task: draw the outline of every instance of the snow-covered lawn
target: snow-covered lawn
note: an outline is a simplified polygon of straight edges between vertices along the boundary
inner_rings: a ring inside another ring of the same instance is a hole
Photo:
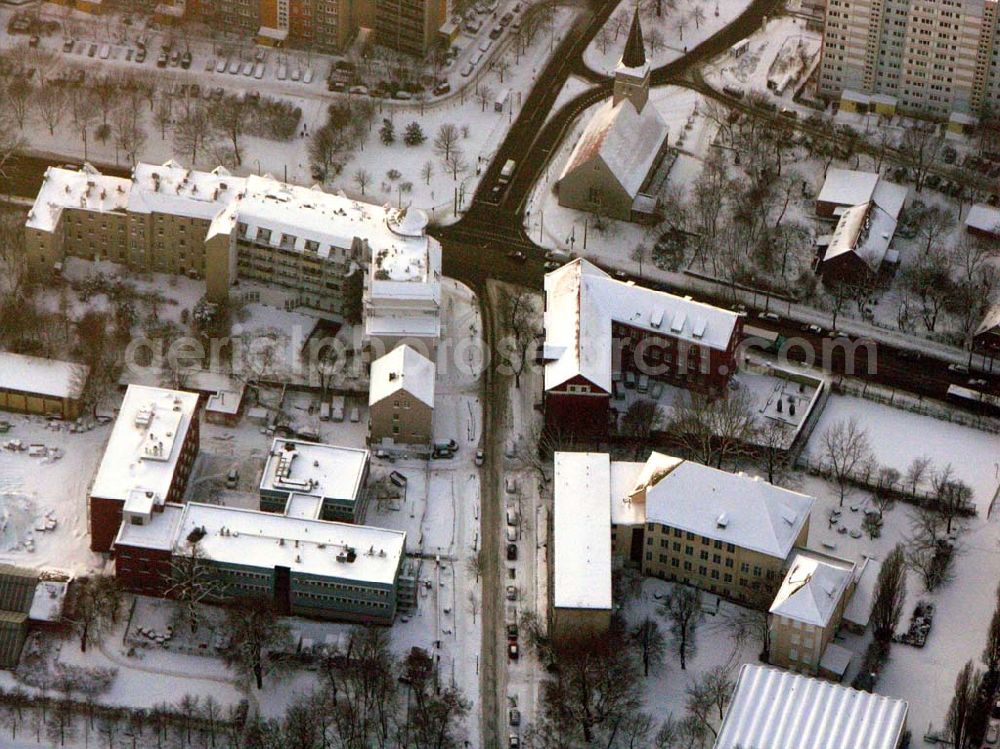
[[[644,4],[641,20],[648,61],[655,67],[666,64],[683,56],[688,49],[692,49],[738,17],[750,3],[746,0],[652,0]],[[621,0],[617,9],[586,50],[584,60],[589,67],[600,72],[612,72],[620,59],[626,42],[635,4],[634,0]],[[660,6],[661,14],[657,17],[656,6]]]
[[[999,485],[1000,435],[990,433],[851,396],[831,396],[806,448],[812,458],[822,458],[822,436],[833,424],[853,417],[865,429],[876,460],[883,465],[894,467],[903,475],[915,457],[927,456],[933,460],[933,469],[940,470],[950,463],[956,477],[971,486],[980,517],[985,517]]]

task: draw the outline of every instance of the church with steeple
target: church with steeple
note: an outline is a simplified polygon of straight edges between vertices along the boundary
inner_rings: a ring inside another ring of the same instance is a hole
[[[646,58],[639,12],[636,8],[623,54],[615,70],[612,98],[599,106],[577,142],[557,183],[558,199],[561,206],[590,212],[626,221],[645,222],[655,220],[659,209],[657,176],[668,150],[668,128],[656,108],[649,102],[650,66]]]

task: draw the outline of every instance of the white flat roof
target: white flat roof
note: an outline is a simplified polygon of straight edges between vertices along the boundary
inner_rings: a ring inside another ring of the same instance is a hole
[[[759,478],[730,473],[689,461],[684,461],[652,482],[646,493],[646,520],[726,542],[782,559],[787,557],[808,517],[815,500],[811,497],[775,486]]]
[[[198,396],[194,393],[137,385],[129,385],[91,489],[91,496],[126,501],[133,490],[152,491],[158,504],[163,503],[171,485],[181,447],[197,408]]]
[[[34,596],[28,614],[29,620],[57,622],[62,620],[63,608],[69,584],[69,581],[60,581],[39,579],[35,589]]]
[[[369,404],[373,405],[398,392],[404,391],[430,407],[434,407],[435,376],[436,368],[434,363],[409,346],[401,345],[374,361],[371,366],[370,379]]]
[[[735,749],[739,747],[760,749],[895,749],[905,725],[908,707],[905,701],[856,690],[826,681],[756,664],[744,664],[741,669],[733,697],[713,749]]]
[[[261,511],[188,502],[183,508],[183,514],[176,533],[173,550],[175,554],[184,554],[188,535],[197,528],[204,529],[205,534],[199,543],[201,551],[209,558],[222,563],[267,568],[283,566],[296,573],[393,585],[405,548],[405,532],[350,524],[298,518]],[[354,562],[338,561],[337,557],[349,547],[356,552]]]
[[[203,220],[211,220],[245,190],[247,179],[234,176],[221,166],[209,172],[189,169],[171,160],[161,165],[138,163],[132,172],[132,188],[127,207],[130,212],[168,214]]]
[[[819,627],[826,627],[854,576],[854,563],[849,561],[801,550],[794,555],[784,578],[770,608],[770,613]]]
[[[611,516],[609,498],[611,486],[610,458],[607,453],[588,453],[556,452],[554,458],[554,508],[553,512],[554,546],[554,605],[559,608],[610,609],[612,605],[610,524]]]
[[[164,551],[170,551],[173,547],[183,511],[183,505],[169,503],[164,505],[161,512],[153,512],[146,524],[140,525],[122,521],[115,541],[114,546],[122,545]]]
[[[4,352],[0,352],[0,389],[16,390],[56,398],[78,399],[81,394],[90,369],[85,365],[51,359]]]
[[[358,499],[369,458],[369,450],[279,438],[273,441],[264,469],[260,489],[292,493],[312,494],[324,498],[354,500]]]

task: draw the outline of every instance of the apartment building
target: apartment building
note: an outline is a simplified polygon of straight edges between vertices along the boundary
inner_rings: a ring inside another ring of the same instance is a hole
[[[820,94],[833,98],[848,92],[894,97],[901,111],[945,120],[952,113],[975,114],[1000,103],[1000,44],[997,24],[998,0],[828,0],[819,83]]]
[[[162,596],[168,588],[176,561],[197,553],[218,584],[215,603],[242,596],[268,600],[283,614],[391,625],[400,601],[414,599],[415,580],[404,567],[405,532],[246,509],[190,502],[186,504],[166,504],[160,512],[128,508],[114,543],[116,575],[126,589],[140,594]]]
[[[361,522],[364,516],[366,491],[370,457],[368,450],[279,438],[273,441],[266,460],[260,483],[260,510],[288,514],[296,517],[353,523]]]
[[[600,435],[607,431],[613,385],[625,375],[643,375],[681,387],[709,393],[722,392],[736,368],[735,354],[742,323],[737,313],[615,279],[586,260],[579,259],[545,275],[544,345],[543,350],[546,423],[551,427],[562,428],[577,434]]]
[[[198,394],[138,385],[129,385],[91,487],[88,505],[92,551],[109,551],[121,525],[124,512],[161,512],[167,503],[181,501],[199,446],[199,425],[196,417]]]
[[[439,336],[441,246],[426,234],[427,218],[420,210],[392,209],[281,182],[269,176],[236,177],[220,166],[209,172],[188,169],[171,160],[161,165],[137,164],[130,180],[103,175],[88,164],[78,171],[49,167],[26,223],[26,249],[30,273],[41,280],[59,272],[66,256],[112,260],[134,270],[182,274],[205,279],[207,297],[214,301],[224,301],[237,278],[284,289],[286,307],[304,306],[340,317],[360,300],[347,298],[348,277],[371,267],[363,302],[368,336],[383,341],[387,350],[404,338],[419,339],[432,348]]]
[[[430,445],[433,433],[435,378],[436,369],[434,363],[409,346],[403,345],[374,361],[371,366],[369,396],[369,442],[373,445]]]
[[[375,37],[377,43],[404,53],[420,57],[425,56],[433,47],[437,40],[438,31],[448,18],[447,0],[365,0],[374,5]]]

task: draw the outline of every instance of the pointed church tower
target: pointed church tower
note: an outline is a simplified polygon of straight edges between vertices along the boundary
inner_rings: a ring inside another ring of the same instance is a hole
[[[648,99],[650,72],[650,67],[646,60],[641,26],[639,16],[639,9],[637,4],[624,51],[615,72],[613,99],[615,105],[626,99],[630,99],[638,112],[642,111]]]

